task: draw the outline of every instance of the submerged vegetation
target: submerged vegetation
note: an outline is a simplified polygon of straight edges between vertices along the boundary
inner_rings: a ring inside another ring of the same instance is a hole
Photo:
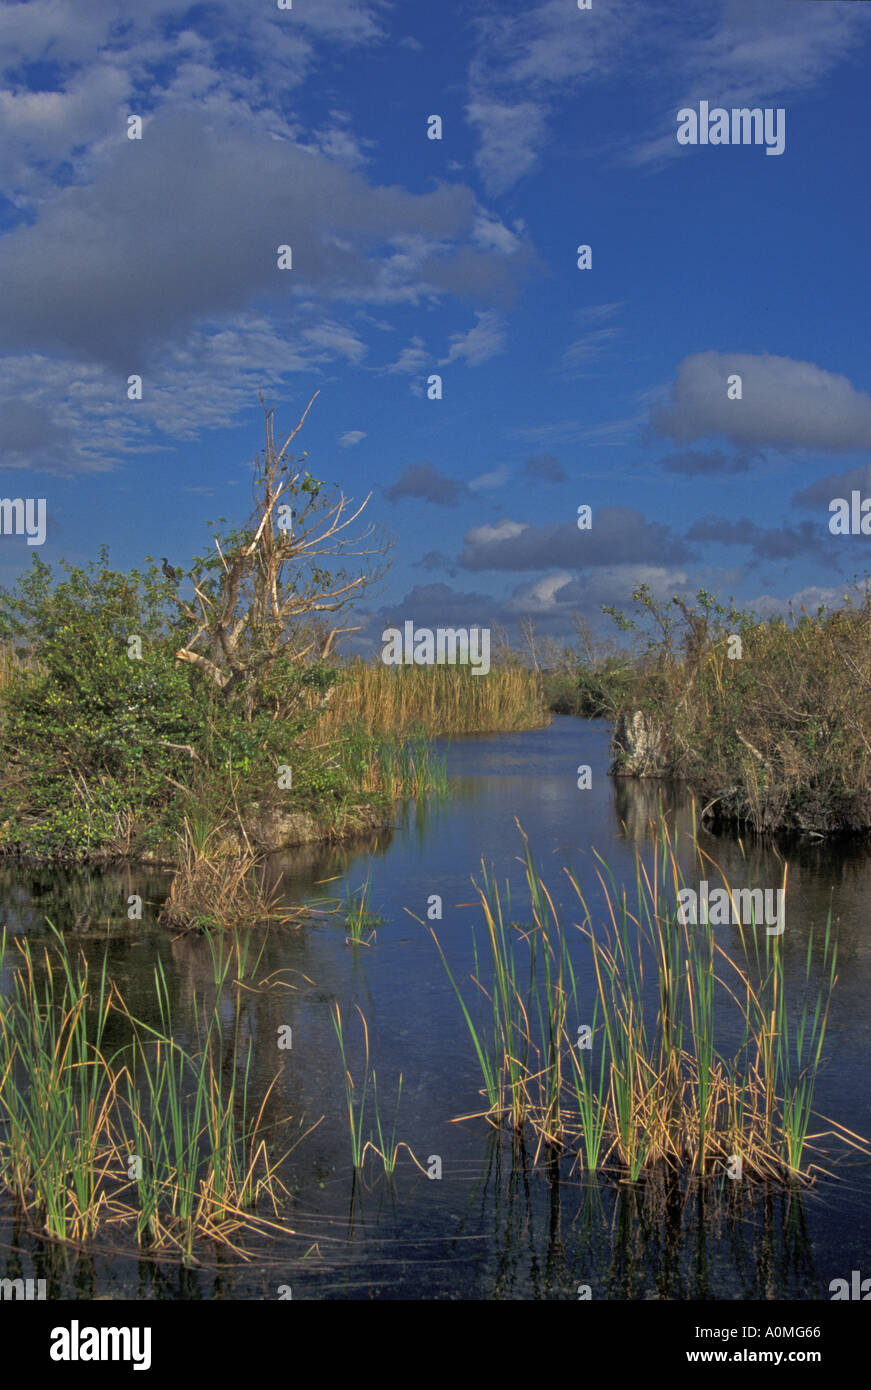
[[[618,888],[606,863],[598,857],[596,876],[606,901],[606,923],[596,926],[575,874],[564,870],[582,917],[572,928],[564,927],[523,836],[529,924],[513,921],[510,897],[485,871],[478,891],[486,929],[486,951],[480,961],[476,945],[474,978],[483,1007],[459,987],[432,926],[433,938],[459,1001],[481,1071],[486,1119],[536,1141],[536,1155],[571,1155],[580,1168],[633,1182],[662,1168],[702,1179],[715,1175],[787,1182],[811,1180],[834,1143],[864,1150],[862,1139],[837,1124],[812,1132],[814,1087],[821,1060],[831,995],[836,981],[836,947],[828,921],[821,942],[809,935],[801,999],[787,997],[782,942],[754,921],[739,930],[740,950],[732,956],[718,943],[708,920],[692,926],[680,919],[678,894],[683,885],[674,843],[663,819],[649,865],[637,853],[634,895]],[[578,948],[584,948],[596,982],[591,996],[578,987]],[[810,986],[812,960],[825,981],[816,994]]]

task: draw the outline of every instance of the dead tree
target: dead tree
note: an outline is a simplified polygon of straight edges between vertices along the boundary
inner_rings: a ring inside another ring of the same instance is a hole
[[[273,412],[260,397],[265,419],[266,446],[254,470],[254,509],[245,527],[222,540],[215,536],[216,553],[196,561],[191,571],[195,598],[191,602],[175,598],[181,613],[195,625],[191,635],[176,653],[176,658],[197,668],[228,698],[270,672],[279,657],[298,665],[314,659],[327,659],[338,636],[359,629],[334,625],[325,637],[312,634],[312,624],[323,626],[323,615],[337,615],[379,578],[386,566],[376,566],[367,558],[384,554],[385,544],[376,542],[377,528],[372,524],[355,533],[351,530],[369,502],[371,493],[356,507],[342,492],[333,502],[322,496],[322,484],[297,467],[301,459],[290,460],[287,453],[319,392],[314,394],[297,425],[280,445],[275,442]],[[332,570],[330,562],[367,557],[366,568],[353,577]]]

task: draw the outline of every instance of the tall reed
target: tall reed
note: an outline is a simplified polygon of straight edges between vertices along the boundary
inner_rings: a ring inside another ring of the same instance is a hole
[[[264,1117],[274,1080],[256,1108],[250,1099],[251,1056],[241,1048],[237,1021],[228,1038],[218,1002],[232,963],[230,952],[216,975],[217,999],[196,1018],[197,1047],[188,1052],[174,1039],[168,982],[160,962],[154,971],[155,999],[161,1027],[153,1027],[133,1017],[108,975],[105,957],[95,981],[83,956],[71,962],[59,932],[56,949],[34,957],[29,942],[17,943],[18,965],[13,967],[10,993],[0,1001],[0,1186],[15,1196],[27,1220],[56,1239],[83,1241],[105,1227],[135,1232],[138,1243],[176,1250],[192,1263],[195,1243],[207,1237],[239,1252],[238,1237],[247,1232],[269,1233],[271,1222],[257,1209],[267,1201],[274,1217],[283,1188],[276,1173],[281,1161],[268,1152]],[[128,1035],[110,1056],[105,1046],[111,1033]],[[6,966],[7,942],[5,931],[0,939],[0,971]]]
[[[809,937],[801,999],[786,998],[782,939],[753,921],[740,928],[738,958],[719,945],[711,922],[690,923],[677,907],[683,879],[671,830],[662,817],[649,863],[636,851],[634,893],[617,886],[606,862],[594,852],[595,872],[604,905],[603,922],[595,924],[576,874],[563,871],[583,914],[571,929],[564,928],[523,836],[530,923],[512,921],[509,889],[500,890],[484,867],[478,895],[486,930],[487,957],[482,961],[475,941],[473,982],[484,1009],[459,986],[433,928],[431,933],[462,1010],[480,1068],[489,1122],[536,1135],[540,1148],[571,1152],[589,1169],[607,1170],[631,1181],[661,1166],[705,1178],[740,1159],[744,1175],[788,1181],[812,1176],[819,1164],[808,1161],[814,1090],[822,1058],[830,1001],[836,982],[836,953],[829,920],[822,947],[822,982],[812,990],[813,936]],[[860,1148],[865,1141],[831,1121],[829,1129],[812,1137]]]
[[[404,1148],[414,1163],[421,1171],[425,1171],[406,1142],[396,1141],[396,1131],[403,1079],[399,1076],[396,1105],[389,1142],[385,1142],[384,1132],[378,1099],[377,1074],[371,1062],[368,1023],[359,1006],[354,1005],[361,1021],[363,1037],[362,1077],[358,1085],[354,1081],[346,1052],[344,1032],[340,1007],[336,1001],[331,1015],[333,1027],[336,1034],[343,1067],[343,1083],[353,1166],[356,1172],[363,1170],[368,1152],[380,1159],[385,1173],[390,1177],[394,1173],[400,1150]],[[370,1088],[372,1093],[372,1111],[374,1116],[375,1132],[370,1129],[368,1138],[364,1139],[364,1121]]]
[[[343,669],[342,678],[319,717],[312,733],[317,742],[337,736],[348,726],[362,725],[373,732],[400,737],[418,734],[430,737],[515,730],[545,726],[551,718],[545,707],[539,673],[518,665],[496,665],[485,675],[473,675],[470,667],[453,665],[387,667],[379,661],[352,660]]]

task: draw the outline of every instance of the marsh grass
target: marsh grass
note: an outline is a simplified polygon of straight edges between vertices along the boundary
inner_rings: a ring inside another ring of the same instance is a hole
[[[377,1076],[371,1061],[368,1024],[359,1006],[355,1006],[362,1025],[363,1050],[361,1079],[355,1084],[348,1060],[340,1005],[335,1002],[331,1016],[339,1047],[343,1069],[343,1083],[353,1168],[359,1173],[363,1170],[367,1155],[371,1152],[376,1159],[380,1159],[385,1174],[392,1177],[401,1150],[405,1149],[412,1161],[422,1172],[426,1171],[419,1162],[408,1144],[395,1140],[403,1077],[399,1076],[396,1105],[389,1140],[385,1141],[382,1119],[378,1099]],[[366,1109],[371,1091],[375,1130],[370,1128],[368,1138],[364,1138]]]
[[[711,922],[682,923],[677,896],[683,882],[670,829],[662,818],[649,863],[637,851],[633,897],[617,885],[605,861],[593,852],[604,905],[604,922],[596,926],[575,874],[563,870],[579,905],[581,920],[564,929],[523,836],[529,924],[512,921],[509,890],[501,890],[485,869],[477,889],[485,926],[486,954],[474,946],[476,1001],[457,983],[433,928],[429,928],[460,1005],[481,1070],[487,1120],[536,1139],[536,1161],[543,1152],[574,1155],[579,1165],[633,1182],[660,1168],[705,1179],[740,1158],[742,1176],[781,1182],[812,1179],[833,1146],[867,1150],[859,1136],[830,1120],[823,1131],[812,1132],[814,1087],[822,1060],[830,1000],[836,984],[836,951],[829,919],[818,950],[810,934],[798,999],[787,999],[782,940],[754,921],[738,929],[739,950],[732,956],[718,943]],[[576,970],[583,954],[594,993],[579,991]]]
[[[435,752],[429,740],[420,735],[399,740],[395,738],[384,739],[379,748],[378,757],[381,774],[392,798],[406,799],[424,796],[447,797],[448,783],[445,758]]]
[[[178,838],[178,866],[159,916],[161,924],[185,930],[220,931],[244,929],[269,923],[299,924],[310,915],[302,906],[281,906],[281,884],[277,879],[270,883],[265,858],[246,844],[237,855],[216,852],[214,845],[226,828],[224,823],[200,819],[193,821],[186,815],[183,829]]]
[[[871,828],[871,585],[867,577],[840,608],[791,611],[787,617],[767,617],[722,606],[702,589],[694,606],[678,598],[658,602],[643,584],[634,592],[635,618],[609,611],[645,645],[615,692],[614,713],[643,711],[662,774],[687,780],[710,820],[749,826],[757,832],[799,831],[824,836]],[[741,638],[740,660],[733,659],[735,638]],[[618,761],[626,759],[619,746],[614,749]]]
[[[160,1028],[134,1018],[107,974],[106,957],[95,979],[83,955],[72,961],[58,932],[56,946],[35,958],[28,941],[16,942],[18,960],[11,964],[11,990],[0,1003],[0,1186],[14,1196],[28,1224],[57,1240],[80,1243],[104,1231],[134,1235],[139,1246],[179,1253],[187,1263],[196,1263],[195,1245],[206,1240],[245,1256],[239,1240],[288,1230],[275,1221],[285,1190],[277,1173],[286,1156],[272,1153],[265,1116],[275,1077],[256,1106],[251,1097],[251,1056],[238,1037],[238,1009],[229,1034],[219,1010],[220,992],[227,985],[232,956],[216,972],[217,996],[213,1007],[196,1014],[196,1047],[187,1051],[174,1040],[167,981],[160,962],[153,977]],[[109,1053],[105,1039],[119,1034],[119,1021],[128,1040]],[[6,932],[0,939],[0,969],[7,968]]]
[[[543,700],[541,679],[536,671],[514,663],[492,666],[487,675],[473,676],[469,667],[450,665],[388,667],[379,661],[352,660],[342,668],[342,676],[316,726],[317,739],[339,736],[348,726],[362,725],[371,731],[393,737],[420,735],[431,737],[518,730],[545,726],[551,719]]]
[[[370,909],[370,901],[371,873],[357,890],[348,892],[344,905],[344,919],[348,932],[348,939],[355,945],[368,944],[374,939],[377,929],[383,922],[383,917]]]

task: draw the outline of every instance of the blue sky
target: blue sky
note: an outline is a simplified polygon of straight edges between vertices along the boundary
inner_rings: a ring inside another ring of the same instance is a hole
[[[153,0],[19,0],[0,8],[0,494],[46,498],[50,522],[42,558],[86,561],[106,541],[119,568],[162,553],[183,566],[207,541],[206,518],[248,515],[247,464],[262,444],[259,390],[289,429],[315,390],[321,391],[300,439],[313,472],[358,499],[372,491],[368,514],[393,534],[390,573],[357,618],[371,643],[388,620],[432,626],[533,620],[542,635],[568,636],[576,613],[596,622],[601,603],[622,604],[640,581],[662,596],[707,590],[769,612],[836,602],[866,568],[871,537],[830,535],[829,500],[857,488],[871,497],[871,349],[868,344],[868,71],[871,6],[843,0],[595,1],[583,12],[573,0],[425,5],[374,0],[294,0],[290,11],[262,0],[192,5]],[[677,111],[700,105],[785,109],[786,150],[772,157],[761,146],[679,146]],[[0,584],[29,566],[32,549],[18,536],[0,538]],[[277,270],[277,246],[293,245],[293,271]],[[127,400],[129,374],[142,374],[143,400]],[[742,400],[726,401],[726,378],[741,375]],[[443,376],[443,400],[427,399],[429,374]],[[577,530],[577,507],[593,507],[592,530]],[[142,140],[127,139],[129,114],[143,117]],[[592,269],[577,269],[578,244],[592,246]],[[443,139],[427,139],[427,118],[442,117]]]

